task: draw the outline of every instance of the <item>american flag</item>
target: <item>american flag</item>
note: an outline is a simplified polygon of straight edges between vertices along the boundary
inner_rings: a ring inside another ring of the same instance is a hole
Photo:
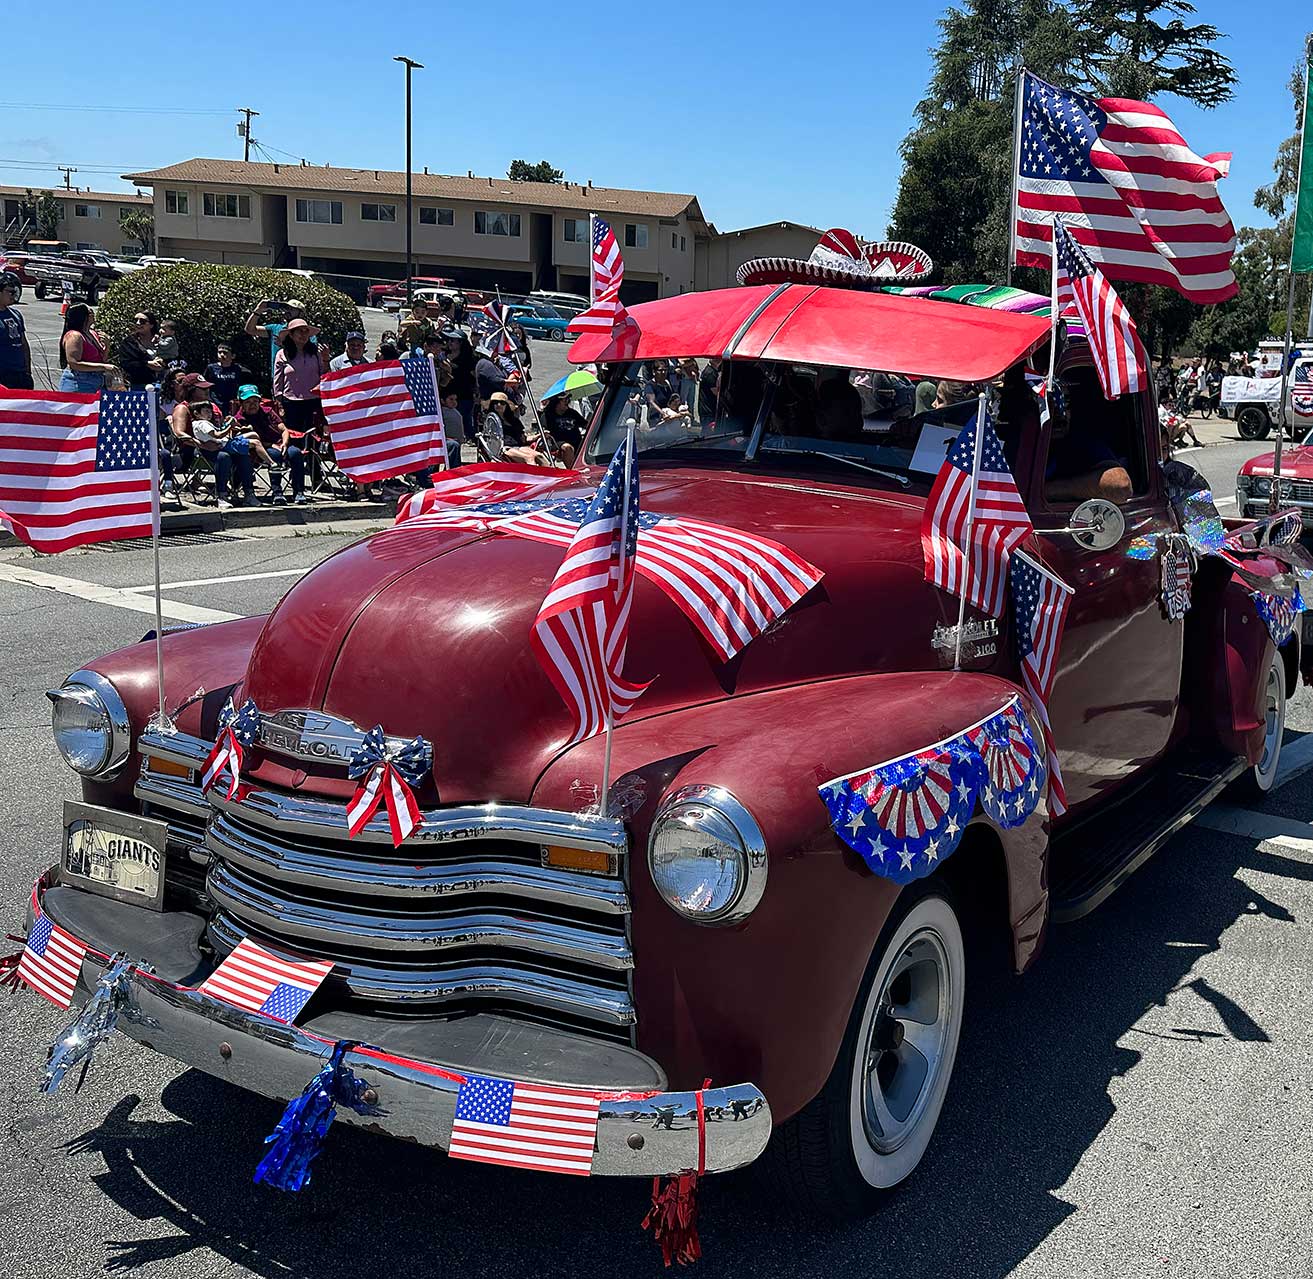
[[[497,300],[488,303],[482,310],[491,322],[490,328],[482,344],[495,356],[510,355],[517,350],[517,342],[510,332],[509,327],[513,320],[509,305]]]
[[[245,937],[212,974],[199,987],[200,991],[243,1009],[289,1023],[293,1022],[334,966],[331,961],[310,960],[287,952],[273,952]]]
[[[921,534],[927,580],[946,591],[963,596],[967,602],[997,617],[1003,614],[1008,553],[1034,530],[988,414],[982,408],[983,422],[979,424],[982,442],[978,471],[976,465],[976,421],[966,423],[950,450],[934,482],[923,516]]]
[[[412,495],[399,505],[396,523],[434,511],[479,503],[488,503],[531,497],[566,481],[578,479],[577,473],[546,467],[501,462],[464,466],[434,480],[431,488]]]
[[[565,557],[550,585],[531,630],[530,641],[539,661],[575,717],[571,744],[596,734],[627,711],[646,688],[622,678],[633,592],[639,521],[639,481],[631,431],[624,448],[617,450],[598,490],[575,526]]]
[[[369,483],[416,471],[446,468],[446,442],[433,367],[428,357],[414,357],[353,366],[325,374],[320,383],[323,410],[329,424],[336,462],[353,480]]]
[[[1148,385],[1148,356],[1140,340],[1132,317],[1107,280],[1072,237],[1063,223],[1059,220],[1054,226],[1055,259],[1060,303],[1065,289],[1084,325],[1091,352],[1105,397],[1111,400],[1123,394],[1138,393]]]
[[[53,391],[10,391],[0,388],[0,525],[40,552],[55,553],[90,543],[151,536],[153,527],[152,432],[155,424],[146,390],[81,394]]]
[[[1313,360],[1307,360],[1296,365],[1291,376],[1291,387],[1290,394],[1292,410],[1301,417],[1313,417]]]
[[[591,240],[592,294],[590,307],[572,319],[567,327],[572,332],[598,331],[610,334],[627,319],[627,312],[619,298],[620,288],[624,278],[624,264],[618,243],[609,223],[593,214]]]
[[[1016,634],[1023,682],[1042,721],[1049,772],[1050,811],[1056,816],[1066,812],[1066,795],[1048,712],[1048,704],[1057,673],[1057,660],[1072,589],[1019,551],[1011,555],[1010,582],[1014,613],[1014,630]]]
[[[18,966],[18,976],[41,995],[57,1006],[66,1009],[70,1006],[83,959],[88,949],[86,945],[54,923],[48,916],[43,913],[37,915],[27,938]]]
[[[1237,286],[1231,263],[1235,245],[1234,228],[1218,196],[1216,183],[1229,169],[1230,154],[1196,156],[1161,109],[1145,102],[1115,98],[1098,99],[1056,88],[1025,72],[1021,92],[1022,114],[1013,228],[1016,264],[1047,268],[1051,259],[1052,219],[1060,213],[1075,237],[1109,278],[1165,285],[1197,303],[1216,303],[1236,295]]]
[[[596,1094],[559,1087],[471,1075],[460,1085],[448,1154],[455,1158],[544,1171],[587,1176],[591,1170],[601,1100]]]

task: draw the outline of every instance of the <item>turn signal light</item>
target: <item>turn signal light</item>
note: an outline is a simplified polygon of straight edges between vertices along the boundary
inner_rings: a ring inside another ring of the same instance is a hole
[[[160,757],[150,756],[149,761],[149,770],[152,772],[189,780],[191,776],[191,770],[184,764]]]
[[[551,845],[542,847],[542,860],[544,865],[556,868],[606,874],[613,871],[611,854],[606,851]]]

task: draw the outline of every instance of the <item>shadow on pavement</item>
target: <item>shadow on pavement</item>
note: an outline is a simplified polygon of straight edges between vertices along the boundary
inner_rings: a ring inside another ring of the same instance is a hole
[[[1122,1043],[1149,1009],[1162,1006],[1173,991],[1188,987],[1213,1006],[1230,1036],[1260,1042],[1268,1036],[1251,1015],[1189,971],[1235,920],[1250,912],[1293,925],[1291,915],[1237,878],[1240,867],[1309,880],[1312,866],[1198,829],[1157,856],[1102,909],[1080,923],[1055,928],[1037,968],[1025,978],[977,973],[953,1086],[937,1137],[918,1174],[867,1221],[841,1228],[798,1219],[766,1197],[750,1172],[712,1179],[702,1187],[703,1274],[828,1276],[843,1266],[865,1276],[919,1273],[979,1277],[1005,1276],[1076,1209],[1056,1194],[1113,1114],[1108,1084],[1134,1068],[1141,1054]],[[169,1083],[161,1098],[175,1120],[134,1121],[135,1097],[120,1101],[101,1126],[70,1143],[72,1155],[94,1154],[107,1165],[94,1179],[111,1200],[151,1227],[151,1237],[109,1241],[104,1261],[107,1272],[127,1271],[203,1249],[270,1279],[392,1273],[581,1275],[660,1273],[659,1253],[639,1228],[649,1190],[645,1182],[541,1176],[448,1161],[440,1154],[335,1124],[309,1190],[295,1197],[252,1185],[251,1176],[282,1108],[192,1071]],[[1136,1032],[1178,1043],[1183,1055],[1221,1032],[1187,1028]],[[193,1264],[210,1274],[214,1259],[202,1254]]]

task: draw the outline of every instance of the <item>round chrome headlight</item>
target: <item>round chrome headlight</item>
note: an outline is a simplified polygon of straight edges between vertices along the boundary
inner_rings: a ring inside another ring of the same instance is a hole
[[[46,693],[52,704],[52,729],[56,745],[67,764],[82,775],[99,779],[111,779],[121,768],[129,753],[131,735],[129,719],[123,702],[111,683],[96,672],[83,670],[75,673],[59,688]]]
[[[740,922],[758,905],[767,877],[767,849],[761,830],[747,809],[729,792],[719,787],[689,786],[674,792],[663,801],[652,826],[649,844],[649,864],[654,884],[662,897],[679,915],[695,922],[720,925]]]
[[[1271,493],[1271,480],[1266,477],[1258,477],[1255,481],[1255,492],[1265,496]]]

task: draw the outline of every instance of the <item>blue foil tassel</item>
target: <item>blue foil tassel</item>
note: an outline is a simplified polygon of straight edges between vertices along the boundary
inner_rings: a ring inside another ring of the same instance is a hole
[[[341,1063],[345,1054],[355,1044],[341,1040],[335,1045],[329,1062],[306,1086],[300,1096],[290,1101],[274,1131],[265,1141],[271,1148],[260,1162],[254,1175],[254,1182],[267,1184],[277,1189],[294,1192],[302,1190],[311,1180],[311,1163],[319,1154],[334,1117],[336,1105],[343,1104],[362,1114],[381,1114],[373,1103],[364,1099],[370,1087]]]

